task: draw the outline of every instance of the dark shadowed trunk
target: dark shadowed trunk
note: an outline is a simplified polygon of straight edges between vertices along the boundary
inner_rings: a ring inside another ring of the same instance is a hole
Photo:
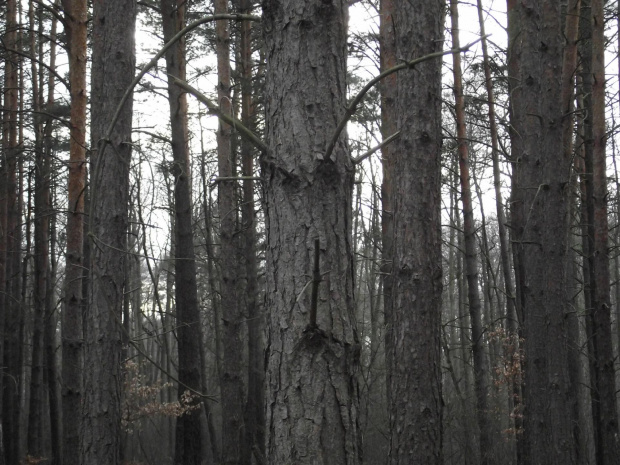
[[[241,335],[243,323],[243,301],[237,294],[243,290],[240,274],[242,268],[240,235],[238,229],[238,207],[236,197],[236,181],[229,180],[218,183],[218,206],[220,221],[221,322],[215,324],[221,324],[222,342],[221,390],[222,404],[222,462],[227,465],[241,463],[245,440],[244,413],[244,374],[242,370],[243,345]],[[216,43],[218,82],[218,100],[221,111],[227,115],[232,115],[230,50],[230,34],[228,20],[216,21]],[[232,148],[232,127],[220,120],[217,133],[218,171],[220,177],[233,177],[236,173],[235,155]],[[228,14],[228,0],[214,0],[215,14]],[[250,460],[246,453],[245,460]]]
[[[254,149],[247,139],[241,139],[241,150],[242,175],[247,178],[243,182],[243,199],[241,209],[241,225],[243,233],[246,287],[245,292],[245,309],[247,318],[248,344],[248,375],[247,398],[245,417],[246,447],[245,457],[250,456],[254,448],[260,456],[265,457],[264,375],[264,344],[262,330],[264,321],[258,299],[259,286],[256,247],[256,221],[254,189],[254,180],[249,178],[254,177]],[[254,125],[253,89],[252,80],[252,22],[246,21],[241,24],[240,50],[241,62],[241,118],[244,125],[251,129]],[[250,14],[252,10],[251,0],[242,0],[239,13]]]
[[[6,447],[6,464],[19,463],[19,400],[18,390],[21,386],[21,369],[17,366],[20,341],[19,336],[19,296],[13,293],[15,280],[19,278],[20,266],[15,270],[15,256],[19,253],[18,230],[21,226],[18,197],[17,170],[17,159],[19,155],[18,136],[18,99],[19,95],[18,72],[19,56],[11,50],[17,50],[17,4],[15,0],[7,0],[6,5],[5,30],[2,43],[7,50],[5,57],[4,81],[3,148],[6,186],[5,209],[6,216],[5,271],[4,294],[0,297],[5,328],[1,343],[4,347],[3,360],[3,388],[2,399],[4,443]]]
[[[201,337],[197,290],[197,280],[192,225],[191,170],[189,152],[186,93],[173,83],[173,77],[185,80],[185,41],[182,37],[165,55],[167,72],[169,76],[168,91],[170,110],[172,152],[174,163],[173,173],[175,177],[174,189],[175,279],[175,289],[180,385],[178,389],[179,400],[191,394],[189,405],[198,405],[201,399],[194,394],[201,391],[200,341]],[[200,408],[193,408],[177,418],[174,464],[200,464],[202,450],[200,415]],[[165,42],[169,40],[185,26],[185,1],[161,0]]]

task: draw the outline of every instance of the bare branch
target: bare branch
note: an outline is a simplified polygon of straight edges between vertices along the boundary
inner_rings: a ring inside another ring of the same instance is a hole
[[[393,67],[381,73],[366,84],[355,97],[346,109],[344,117],[339,124],[327,148],[323,159],[327,160],[331,155],[338,139],[348,122],[367,93],[383,79],[394,73],[405,69],[412,68],[421,63],[450,54],[461,53],[467,50],[482,39],[482,36],[476,40],[462,47],[455,49],[432,53],[401,64]]]
[[[356,165],[360,163],[367,158],[393,141],[400,136],[400,130],[387,138],[382,142],[378,145],[372,148],[363,154],[357,157],[352,159],[353,163]]]
[[[211,112],[215,114],[218,118],[238,131],[240,135],[253,144],[253,145],[264,153],[268,153],[268,148],[265,143],[261,141],[259,137],[246,127],[237,119],[224,114],[217,105],[213,103],[210,99],[186,82],[175,77],[171,76],[174,80],[174,83],[196,97],[200,101],[206,105]]]

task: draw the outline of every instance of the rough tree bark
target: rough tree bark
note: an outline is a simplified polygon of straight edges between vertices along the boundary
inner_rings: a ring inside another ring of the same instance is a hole
[[[521,2],[514,6],[520,19],[520,59],[512,75],[522,90],[512,100],[512,125],[514,129],[512,156],[515,163],[513,178],[513,223],[518,259],[516,273],[523,312],[524,346],[526,357],[524,399],[524,463],[533,464],[556,463],[575,464],[575,451],[571,425],[566,416],[571,410],[574,390],[568,371],[569,348],[567,314],[570,310],[567,297],[567,263],[569,244],[569,181],[571,160],[564,155],[561,99],[564,34],[560,2]]]
[[[271,464],[359,464],[361,447],[358,423],[358,390],[356,377],[359,366],[359,347],[354,318],[352,248],[351,243],[351,204],[353,169],[345,137],[339,139],[330,157],[325,159],[326,147],[344,113],[346,89],[346,1],[298,0],[289,1],[267,0],[262,3],[266,46],[266,137],[269,150],[261,159],[262,172],[266,180],[266,307],[269,313],[268,324],[266,391],[267,462]],[[311,286],[317,241],[321,282]],[[317,291],[315,325],[312,319],[311,288]]]
[[[173,173],[175,177],[174,190],[175,278],[175,294],[179,365],[179,380],[181,384],[178,389],[179,400],[188,394],[192,394],[190,405],[194,406],[199,404],[201,399],[187,389],[201,392],[200,340],[201,336],[192,222],[191,179],[191,168],[189,156],[187,111],[187,102],[186,93],[173,82],[174,77],[185,80],[186,67],[185,56],[185,38],[181,39],[165,53],[168,77],[168,91],[170,110],[172,153],[174,162]],[[177,418],[174,464],[200,464],[202,451],[202,441],[199,408],[194,408]],[[169,0],[162,0],[161,5],[164,34],[164,41],[168,41],[185,26],[185,1]]]
[[[391,322],[392,328],[390,365],[390,427],[391,441],[390,464],[414,463],[441,464],[442,444],[440,345],[442,277],[441,258],[440,186],[441,120],[441,59],[420,63],[415,69],[402,71],[397,77],[396,126],[402,132],[391,148],[394,158],[393,185],[393,233],[392,297]],[[409,60],[442,50],[444,2],[435,0],[420,1],[414,5],[407,0],[394,0],[394,20],[396,39],[396,57]]]
[[[133,98],[129,98],[118,114],[113,131],[108,131],[119,104],[134,75],[135,67],[134,34],[136,11],[136,0],[95,0],[93,12],[93,45],[91,98],[92,108],[91,134],[93,142],[89,237],[91,244],[91,265],[89,283],[89,303],[85,317],[86,328],[84,358],[84,377],[82,415],[81,465],[111,464],[119,464],[121,452],[121,404],[122,364],[121,319],[125,282],[126,238],[128,222],[128,192],[131,151],[132,108]]]

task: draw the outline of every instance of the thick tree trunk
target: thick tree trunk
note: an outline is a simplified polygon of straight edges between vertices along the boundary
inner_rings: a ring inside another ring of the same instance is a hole
[[[393,188],[393,222],[394,233],[392,277],[393,307],[391,311],[392,328],[390,366],[390,402],[391,464],[417,463],[440,464],[442,459],[442,419],[440,343],[442,278],[441,260],[440,174],[441,134],[441,59],[423,62],[414,69],[402,71],[397,77],[396,125],[401,131],[400,138],[393,143],[391,151],[394,155]],[[443,28],[444,2],[435,0],[421,1],[414,5],[407,0],[394,0],[395,13],[396,55],[399,59],[408,60],[441,50]]]
[[[91,270],[89,288],[89,305],[85,316],[86,326],[84,361],[84,379],[82,412],[81,465],[114,464],[120,463],[121,447],[121,415],[122,353],[121,320],[125,282],[126,238],[128,222],[128,190],[131,153],[132,97],[123,105],[113,130],[107,133],[119,103],[134,76],[135,66],[134,35],[136,11],[135,0],[99,0],[94,2],[93,20],[92,113],[93,166],[91,188],[91,202],[89,237],[91,242]]]
[[[567,314],[570,310],[567,295],[567,269],[569,230],[569,181],[571,159],[564,156],[561,98],[564,36],[559,2],[524,2],[515,6],[522,20],[520,33],[522,40],[519,67],[516,77],[522,90],[516,100],[513,94],[513,128],[519,145],[513,146],[513,157],[516,162],[513,180],[513,226],[515,233],[521,270],[517,270],[523,307],[524,345],[526,355],[524,401],[524,461],[529,464],[560,463],[573,464],[576,460],[571,422],[567,420],[567,412],[571,412],[574,390],[568,371],[569,342],[567,338]]]
[[[173,76],[185,81],[185,40],[181,39],[165,54],[167,72],[169,76],[168,87],[170,110],[172,150],[175,176],[174,198],[175,270],[175,292],[179,364],[179,380],[181,384],[178,389],[179,401],[188,394],[192,395],[190,405],[200,404],[200,398],[196,397],[195,392],[200,392],[201,380],[200,349],[201,332],[198,302],[196,270],[192,225],[191,170],[189,155],[186,93],[173,83]],[[177,418],[174,464],[200,464],[202,449],[200,418],[200,408],[194,408]],[[161,6],[165,41],[169,40],[185,26],[185,1],[162,0]]]
[[[80,451],[79,446],[80,422],[74,420],[80,417],[80,406],[82,395],[82,324],[83,296],[82,292],[84,228],[83,223],[86,174],[86,121],[87,99],[86,69],[87,63],[87,0],[63,1],[68,46],[69,68],[69,78],[71,85],[71,130],[68,190],[68,210],[66,230],[67,241],[64,298],[65,305],[62,314],[62,399],[63,437],[62,441],[63,461],[64,465],[80,465]]]
[[[266,51],[266,137],[269,150],[261,160],[263,174],[267,182],[265,197],[266,211],[266,306],[269,310],[266,385],[267,461],[271,464],[359,464],[361,448],[358,421],[358,390],[356,377],[359,365],[359,346],[354,319],[353,272],[351,237],[351,201],[353,169],[345,137],[339,139],[329,159],[324,158],[326,147],[344,113],[345,94],[346,2],[342,0],[326,3],[320,0],[283,2],[278,0],[267,0],[263,4]],[[317,243],[322,282],[311,285]],[[311,305],[311,287],[317,291],[316,308]],[[316,323],[310,317],[316,309]]]

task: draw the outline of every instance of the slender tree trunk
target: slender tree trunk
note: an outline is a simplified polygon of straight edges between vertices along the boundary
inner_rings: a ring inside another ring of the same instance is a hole
[[[390,363],[390,404],[391,464],[417,463],[440,464],[442,460],[442,415],[440,353],[441,297],[442,291],[440,189],[441,119],[441,59],[422,63],[414,69],[401,72],[397,77],[396,125],[401,129],[401,136],[392,145],[394,157],[393,186],[393,224],[394,232],[392,278],[393,294],[391,350]],[[417,2],[415,6],[407,0],[394,0],[394,22],[396,38],[396,55],[399,59],[408,60],[441,50],[443,27],[444,2],[433,0]]]
[[[597,383],[594,387],[600,400],[600,423],[594,427],[600,430],[601,440],[598,461],[604,465],[620,463],[620,444],[615,383],[615,376],[610,309],[610,287],[607,202],[608,197],[606,155],[607,128],[605,122],[605,67],[604,4],[603,0],[592,0],[591,8],[592,34],[592,72],[593,76],[592,95],[592,126],[593,148],[592,152],[593,164],[592,188],[593,194],[593,215],[590,220],[593,226],[593,243],[594,289],[592,302],[596,379]]]
[[[564,114],[563,123],[564,158],[579,160],[575,155],[574,138],[575,79],[577,67],[577,48],[580,18],[581,0],[572,0],[568,2],[564,18],[564,27],[566,42],[564,50],[562,73],[562,99],[561,103]],[[579,340],[579,322],[577,312],[571,312],[567,314],[568,323],[567,327],[569,376],[572,384],[577,390],[581,383],[581,368]],[[576,454],[577,463],[583,462],[580,444],[584,429],[579,423],[579,406],[578,395],[576,391],[571,399],[570,419],[572,426],[573,444]],[[575,253],[571,251],[567,260],[567,283],[576,283],[576,274]],[[570,211],[576,212],[574,204],[575,198],[571,195]],[[574,189],[575,180],[573,178],[570,189]],[[570,294],[575,295],[576,293],[570,290],[572,286],[568,285]],[[568,305],[573,305],[574,298]]]
[[[10,464],[19,462],[19,415],[18,390],[21,386],[21,368],[16,366],[21,341],[19,339],[19,296],[13,293],[15,280],[19,278],[20,265],[16,270],[14,267],[21,245],[18,240],[21,223],[21,217],[18,205],[17,164],[20,149],[18,145],[18,85],[19,56],[13,51],[17,49],[17,4],[15,0],[7,0],[6,5],[5,30],[3,44],[6,49],[4,77],[3,147],[6,178],[6,250],[4,294],[2,295],[4,320],[4,337],[0,343],[4,344],[3,366],[7,367],[3,371],[3,422],[4,443],[6,447],[6,462]]]
[[[58,354],[56,305],[54,287],[57,276],[57,260],[55,256],[56,248],[56,218],[50,214],[49,249],[49,276],[47,280],[48,286],[46,294],[46,301],[43,345],[45,357],[45,375],[47,387],[47,397],[49,408],[49,435],[51,443],[51,462],[55,465],[62,465],[61,422],[59,381],[57,355]],[[50,185],[50,199],[54,198],[54,189]],[[53,155],[49,150],[46,157],[51,161]],[[50,204],[50,209],[54,208]]]
[[[121,109],[113,131],[108,132],[118,105],[133,77],[135,68],[134,31],[135,27],[136,5],[134,0],[99,0],[94,2],[93,18],[92,111],[93,168],[91,181],[91,203],[89,235],[91,243],[91,271],[89,287],[89,305],[85,316],[86,326],[84,361],[84,377],[82,413],[81,465],[118,465],[121,454],[121,409],[122,359],[121,317],[125,285],[124,267],[128,219],[128,192],[131,149],[132,109],[133,97],[129,98]]]
[[[242,303],[237,294],[241,289],[239,250],[241,246],[237,229],[237,203],[235,197],[236,181],[223,181],[218,184],[218,207],[220,218],[221,305],[222,319],[222,352],[221,383],[222,413],[222,463],[227,464],[242,463],[242,453],[245,441],[244,412],[244,393],[242,365],[243,348],[241,334],[243,322]],[[230,34],[227,20],[216,21],[216,45],[218,76],[218,100],[222,113],[232,116],[230,50]],[[220,121],[217,133],[218,157],[218,172],[220,177],[234,177],[236,172],[234,156],[231,143],[232,127]],[[228,14],[227,0],[215,0],[214,5],[215,14]]]
[[[517,99],[513,96],[513,125],[516,136],[521,141],[512,149],[515,162],[513,208],[517,213],[513,218],[521,270],[516,271],[523,279],[520,283],[524,320],[524,344],[527,361],[525,366],[524,415],[524,462],[530,464],[559,463],[573,464],[576,460],[571,423],[565,419],[573,404],[574,388],[569,377],[568,368],[567,314],[571,310],[568,304],[566,271],[569,243],[569,194],[570,158],[564,157],[561,98],[564,33],[559,2],[517,4],[520,17],[522,42],[519,69],[516,76],[522,89]]]
[[[495,462],[493,434],[488,402],[489,392],[488,373],[490,372],[488,355],[486,351],[478,279],[478,257],[473,210],[473,203],[469,170],[469,159],[465,121],[465,110],[462,79],[461,60],[460,54],[456,53],[453,57],[453,67],[455,104],[461,195],[463,207],[465,246],[465,263],[468,288],[468,298],[472,335],[472,348],[474,367],[474,380],[477,406],[476,413],[480,435],[479,448],[481,465],[487,465]],[[458,9],[456,0],[450,0],[452,43],[452,48],[460,48],[459,32]]]
[[[382,161],[383,175],[381,189],[382,208],[381,223],[382,262],[381,271],[383,281],[384,295],[383,301],[384,307],[384,319],[386,328],[385,343],[386,365],[390,367],[392,352],[391,346],[392,336],[392,274],[393,252],[393,201],[394,157],[392,144],[389,144],[382,149]],[[394,23],[394,0],[380,0],[380,49],[381,71],[389,69],[397,65]],[[381,125],[382,139],[386,139],[397,131],[396,117],[397,89],[397,74],[393,74],[380,82],[379,87],[381,95]],[[388,404],[390,403],[391,370],[386,370],[387,375],[386,384],[386,393]]]
[[[262,335],[263,319],[258,301],[258,286],[256,244],[256,222],[254,188],[254,181],[248,178],[254,177],[254,157],[253,148],[246,139],[241,139],[242,175],[247,178],[243,181],[243,200],[241,210],[241,223],[243,232],[246,284],[245,297],[248,331],[248,382],[245,421],[247,457],[256,449],[261,457],[265,457],[265,416],[263,407],[264,403],[264,361],[263,357],[264,343]],[[249,128],[253,127],[252,44],[251,38],[252,24],[249,20],[241,24],[240,46],[241,62],[241,118],[244,125]],[[240,14],[252,14],[252,5],[250,0],[241,0]]]
[[[71,121],[68,192],[68,210],[66,230],[67,241],[64,298],[65,305],[62,314],[62,402],[63,434],[62,445],[64,465],[80,465],[80,450],[79,445],[80,423],[74,420],[80,417],[80,406],[82,395],[82,324],[83,296],[82,292],[84,225],[84,204],[86,177],[86,121],[87,99],[86,69],[87,63],[87,0],[63,1],[63,7],[65,14],[65,28],[67,35],[69,66],[69,78],[71,85]]]
[[[354,275],[351,239],[351,204],[353,169],[345,138],[340,138],[329,159],[324,159],[325,149],[344,113],[345,93],[346,3],[342,0],[331,3],[315,0],[286,2],[272,0],[262,3],[266,45],[266,138],[269,151],[261,160],[263,174],[266,180],[266,306],[269,310],[266,383],[267,461],[271,464],[359,464],[362,457],[358,422],[358,390],[356,378],[359,367],[359,346],[354,317],[353,279]],[[322,280],[310,284],[317,261]],[[315,308],[311,302],[311,294],[317,295]]]
[[[198,405],[201,400],[187,389],[200,392],[201,381],[200,348],[201,333],[197,291],[197,284],[192,225],[191,170],[189,155],[186,93],[173,83],[172,76],[185,80],[185,41],[181,38],[166,54],[166,66],[169,77],[168,88],[170,111],[172,147],[175,181],[174,187],[175,235],[175,292],[179,361],[179,380],[181,384],[178,389],[179,400],[192,393],[190,405]],[[200,422],[200,408],[195,408],[178,417],[176,425],[175,464],[200,464],[202,451],[202,440]],[[169,40],[185,26],[185,1],[161,0],[165,42]]]

